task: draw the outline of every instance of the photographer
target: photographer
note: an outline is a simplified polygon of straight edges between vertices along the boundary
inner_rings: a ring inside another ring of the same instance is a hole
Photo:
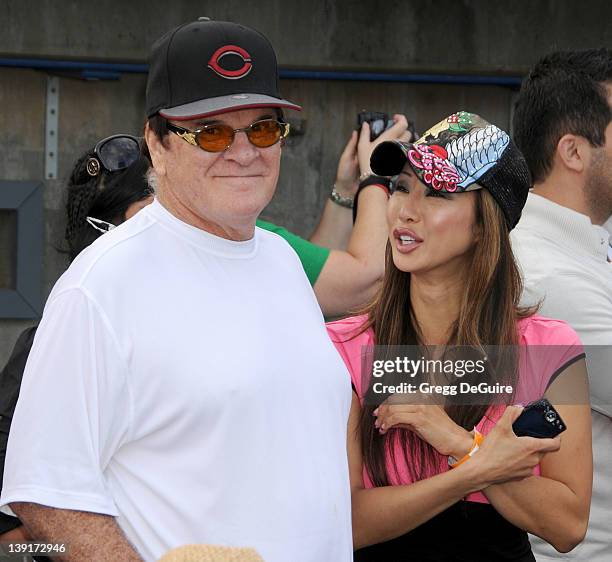
[[[353,132],[340,158],[332,196],[326,203],[319,223],[310,239],[299,250],[292,239],[287,238],[297,252],[312,282],[304,255],[307,250],[323,257],[321,269],[314,281],[314,290],[325,317],[339,316],[358,309],[371,300],[379,286],[384,270],[384,249],[386,241],[386,212],[389,182],[387,178],[376,176],[370,170],[370,156],[374,148],[383,142],[396,139],[411,140],[411,136],[405,116],[397,114],[393,118],[393,125],[372,141],[368,122],[363,123],[359,132]],[[353,200],[359,202],[357,208],[353,210]]]

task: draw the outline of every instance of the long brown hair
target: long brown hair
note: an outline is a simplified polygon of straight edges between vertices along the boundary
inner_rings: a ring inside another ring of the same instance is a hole
[[[480,189],[476,194],[476,221],[478,232],[477,240],[471,252],[471,260],[466,270],[463,293],[458,316],[451,326],[448,345],[482,347],[486,346],[516,346],[518,342],[517,321],[533,314],[535,309],[518,306],[522,290],[522,280],[511,249],[509,234],[503,212],[486,189]],[[375,486],[389,485],[389,475],[385,461],[385,452],[389,453],[397,475],[397,461],[395,451],[397,447],[404,452],[405,462],[414,481],[421,479],[440,457],[437,451],[410,431],[393,428],[382,437],[373,425],[373,414],[372,385],[370,385],[362,410],[358,429],[361,439],[365,467]],[[399,270],[394,264],[389,242],[386,251],[386,267],[382,285],[374,301],[366,310],[368,320],[364,328],[373,327],[376,346],[407,345],[424,345],[410,299],[410,274]],[[488,405],[447,405],[445,409],[452,420],[469,431],[487,413]],[[506,355],[503,359],[506,366],[511,365],[511,379],[504,379],[504,384],[515,383],[517,359]],[[500,383],[500,372],[493,367],[486,371],[484,382]]]

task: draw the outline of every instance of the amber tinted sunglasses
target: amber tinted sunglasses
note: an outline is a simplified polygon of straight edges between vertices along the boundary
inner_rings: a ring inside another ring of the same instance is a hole
[[[235,129],[225,124],[211,124],[192,131],[167,122],[167,128],[187,142],[208,152],[222,152],[229,149],[234,140],[236,133],[244,132],[251,144],[259,148],[268,148],[288,136],[290,127],[288,123],[281,122],[275,119],[264,119],[255,122],[245,128]]]

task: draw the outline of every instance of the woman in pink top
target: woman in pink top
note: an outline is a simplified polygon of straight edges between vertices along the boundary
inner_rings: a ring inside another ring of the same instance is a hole
[[[386,272],[381,290],[366,314],[329,324],[329,331],[351,374],[354,392],[349,427],[349,459],[352,491],[355,561],[534,561],[526,531],[539,535],[563,553],[572,549],[584,538],[588,520],[592,474],[590,423],[584,355],[575,332],[566,323],[536,316],[534,310],[520,307],[521,283],[508,235],[519,219],[529,188],[529,175],[523,157],[505,132],[472,114],[460,111],[430,129],[417,143],[385,142],[374,151],[371,162],[375,174],[398,177],[388,207],[389,239]],[[381,403],[380,378],[372,376],[373,345],[418,345],[502,346],[505,365],[513,365],[509,372],[487,367],[478,377],[448,378],[450,387],[467,381],[510,386],[511,392],[495,404],[476,400],[460,405],[405,402],[389,399]],[[544,396],[550,399],[567,425],[567,430],[554,440],[515,436],[511,425],[522,409],[511,404],[525,404]],[[567,386],[572,388],[573,405],[568,405]]]

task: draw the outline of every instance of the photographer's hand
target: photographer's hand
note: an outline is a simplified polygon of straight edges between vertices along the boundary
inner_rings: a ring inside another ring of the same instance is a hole
[[[328,198],[319,222],[309,239],[314,244],[336,250],[346,250],[349,242],[353,227],[352,214],[352,209],[338,204]],[[353,131],[347,143],[344,148],[339,160],[333,188],[337,194],[344,198],[353,199],[357,191],[359,183],[359,172],[357,154],[357,132]]]
[[[359,183],[359,171],[357,149],[357,145],[358,135],[357,131],[353,131],[341,155],[339,160],[334,184],[337,192],[342,196],[353,198],[357,190]]]
[[[368,123],[365,121],[359,133],[359,140],[357,146],[360,174],[371,173],[370,164],[370,158],[373,150],[379,144],[386,141],[399,139],[407,142],[411,140],[411,134],[407,129],[408,125],[406,117],[401,114],[393,115],[394,125],[385,131],[377,138],[373,141],[370,141],[370,128]]]

